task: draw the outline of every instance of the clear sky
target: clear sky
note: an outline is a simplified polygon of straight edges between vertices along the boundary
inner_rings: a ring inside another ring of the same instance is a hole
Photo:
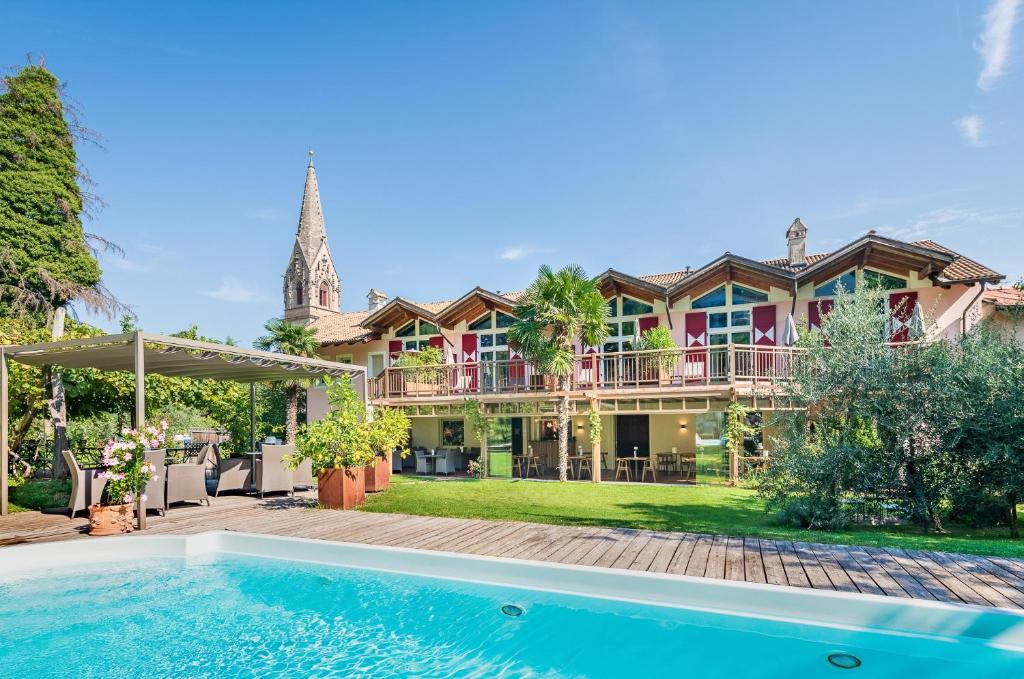
[[[296,229],[308,148],[314,148],[330,244],[341,276],[343,309],[364,309],[369,287],[423,301],[456,298],[476,284],[498,291],[522,288],[541,264],[579,263],[594,275],[610,266],[636,275],[702,265],[727,250],[758,259],[785,254],[784,229],[798,215],[809,225],[809,252],[829,250],[874,229],[903,239],[930,237],[1017,279],[1024,270],[1024,54],[1020,0],[865,2],[329,2],[7,3],[0,19],[0,62],[20,66],[28,53],[43,55],[104,140],[103,149],[83,147],[81,156],[107,206],[89,228],[123,245],[127,257],[104,259],[105,281],[151,331],[174,331],[196,322],[205,334],[251,342],[266,319],[281,313],[281,281]]]

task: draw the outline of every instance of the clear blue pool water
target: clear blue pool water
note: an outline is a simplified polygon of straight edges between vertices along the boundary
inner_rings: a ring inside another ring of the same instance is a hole
[[[778,677],[902,677],[1012,677],[1024,669],[1024,655],[969,640],[942,640],[838,629],[502,587],[268,559],[222,557],[210,563],[194,564],[179,560],[146,561],[0,583],[0,677],[329,677]],[[832,667],[826,657],[834,652],[852,653],[864,663],[854,671]],[[499,609],[512,603],[526,610],[521,617],[508,617]]]

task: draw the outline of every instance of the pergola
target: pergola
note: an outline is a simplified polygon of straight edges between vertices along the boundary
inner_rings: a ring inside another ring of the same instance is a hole
[[[8,361],[34,366],[54,366],[67,369],[92,368],[104,371],[127,371],[135,374],[135,423],[138,428],[145,423],[145,377],[147,373],[168,376],[250,383],[251,400],[258,382],[317,378],[328,376],[352,375],[365,399],[366,371],[363,367],[320,359],[306,358],[138,331],[133,333],[92,337],[27,345],[0,345],[0,516],[8,514],[9,414]],[[139,507],[139,527],[145,528],[145,507]],[[255,413],[252,401],[250,415],[254,425]]]

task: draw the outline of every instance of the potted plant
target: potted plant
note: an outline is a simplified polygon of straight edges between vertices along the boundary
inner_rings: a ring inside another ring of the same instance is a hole
[[[404,458],[409,452],[406,447],[408,443],[411,424],[409,418],[401,410],[379,406],[373,410],[373,420],[369,422],[368,431],[371,449],[376,453],[374,459],[364,470],[366,492],[379,492],[388,489],[392,466],[392,455],[399,454]]]
[[[352,385],[350,377],[345,376],[336,380],[325,379],[330,410],[323,419],[307,424],[300,432],[296,442],[296,452],[289,457],[289,463],[294,470],[302,460],[309,459],[318,475],[318,497],[320,506],[337,509],[349,509],[365,502],[365,467],[375,459],[375,453],[371,445],[365,405]]]
[[[161,448],[166,438],[167,421],[162,421],[158,427],[149,426],[143,430],[123,428],[121,440],[111,439],[104,446],[99,463],[103,469],[96,477],[107,480],[104,492],[106,502],[89,506],[89,535],[110,535],[131,532],[133,528],[133,503],[140,498],[145,501],[142,491],[151,479],[156,479],[156,467],[145,460],[146,450]]]
[[[640,337],[634,349],[643,352],[652,352],[641,355],[639,364],[641,381],[646,382],[657,380],[658,384],[665,384],[671,381],[672,373],[678,358],[677,351],[678,347],[668,328],[660,326],[647,329]]]
[[[422,350],[402,352],[391,365],[395,368],[407,368],[399,372],[403,377],[403,384],[404,394],[414,396],[431,395],[440,393],[445,374],[441,349],[437,347],[428,347]]]

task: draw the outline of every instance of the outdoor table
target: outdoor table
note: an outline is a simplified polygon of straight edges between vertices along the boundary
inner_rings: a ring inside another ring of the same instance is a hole
[[[626,455],[618,457],[621,459],[625,459],[630,461],[634,468],[634,479],[641,474],[642,466],[644,462],[650,460],[649,456]]]
[[[439,455],[435,453],[423,453],[419,456],[430,461],[431,469],[431,474],[436,475],[436,461]]]
[[[568,455],[569,467],[570,474],[577,479],[580,478],[582,471],[582,462],[591,458],[591,456],[587,454]],[[577,469],[573,466],[578,462],[579,469]]]
[[[256,461],[262,457],[262,452],[258,451],[247,451],[240,454],[241,456],[250,456],[249,488],[249,492],[254,491],[256,483]]]

